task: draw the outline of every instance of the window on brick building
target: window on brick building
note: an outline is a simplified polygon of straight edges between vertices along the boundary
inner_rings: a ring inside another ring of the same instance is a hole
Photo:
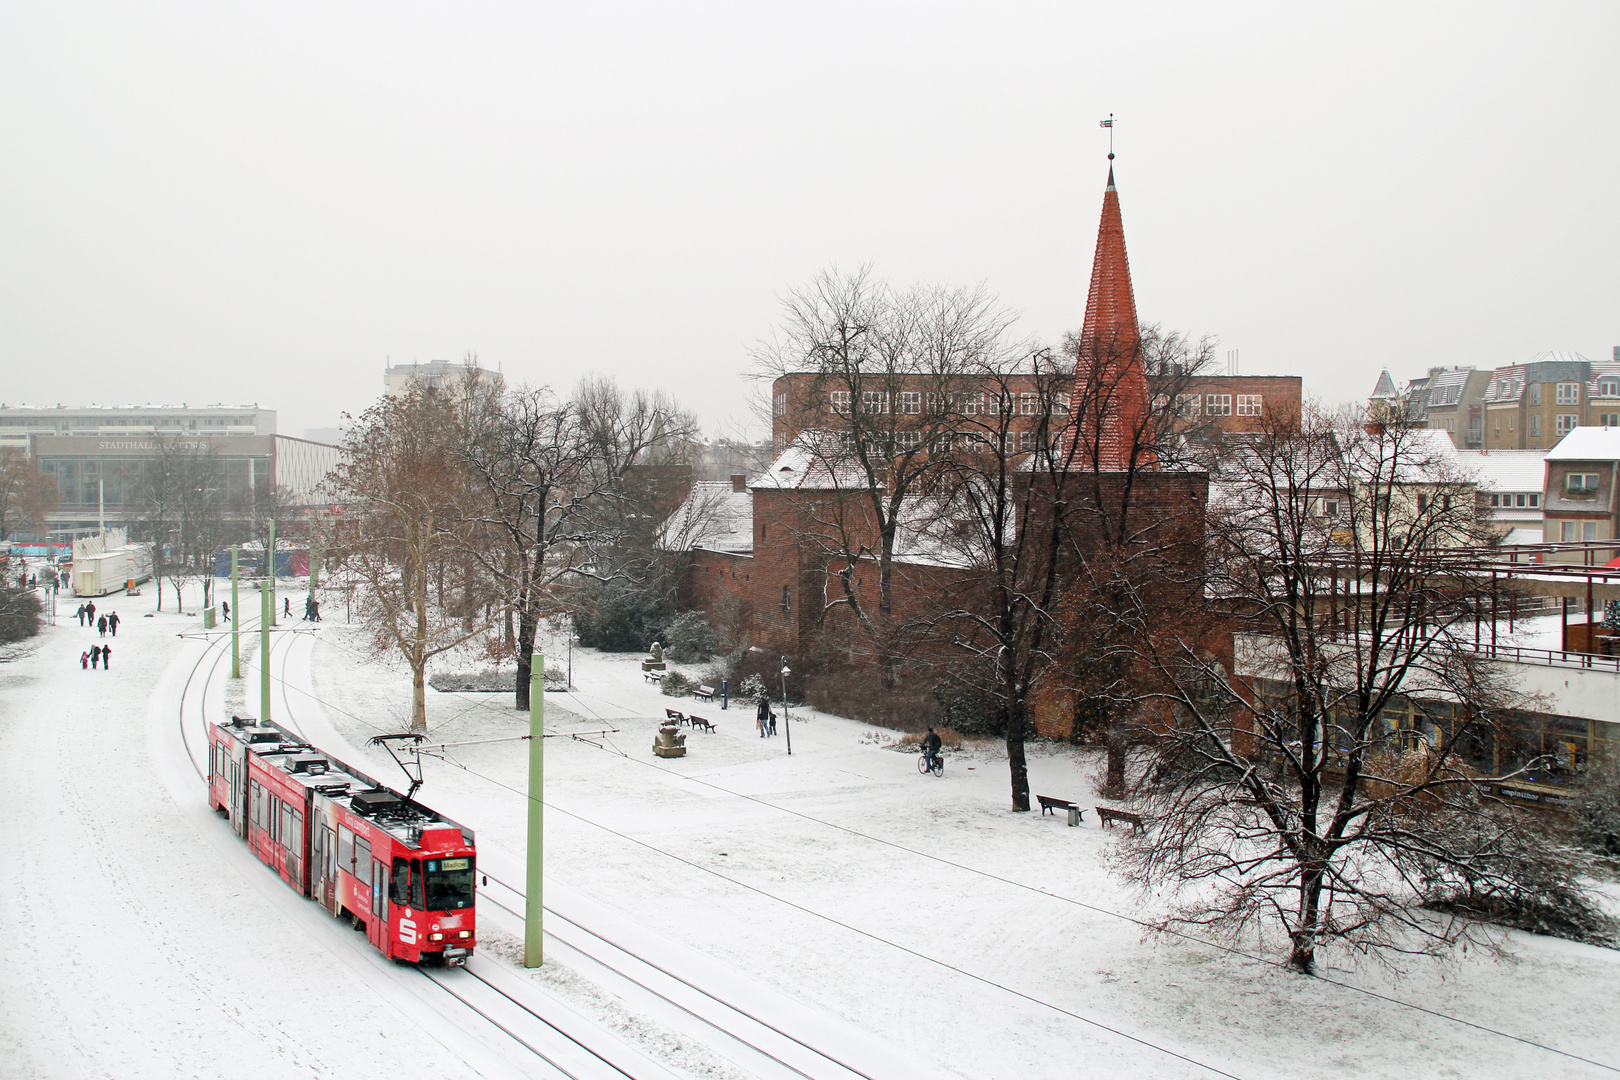
[[[1599,415],[1598,420],[1601,425],[1607,427],[1620,427],[1620,413],[1605,413]]]
[[[1577,404],[1579,400],[1579,384],[1575,382],[1561,382],[1556,385],[1556,404]]]
[[[959,395],[959,404],[962,414],[971,416],[984,414],[985,409],[985,396],[983,392],[972,392]]]
[[[1573,493],[1586,492],[1596,492],[1599,487],[1599,473],[1566,473],[1565,478],[1565,489]]]
[[[832,391],[829,396],[831,412],[838,415],[848,415],[851,411],[851,402],[852,396],[850,391]]]
[[[908,452],[917,450],[921,443],[921,433],[914,431],[902,431],[894,433],[894,441],[897,452]]]
[[[937,392],[928,392],[926,396],[926,405],[928,414],[938,415],[944,412],[947,404],[948,395]]]
[[[1019,394],[1020,410],[1021,415],[1037,415],[1040,403],[1040,396],[1038,392],[1025,391]]]
[[[1039,433],[1032,431],[1024,431],[1017,434],[1017,444],[1018,452],[1025,453],[1035,452],[1039,445]]]
[[[1532,383],[1529,388],[1529,404],[1533,406],[1539,406],[1541,403],[1541,384]]]
[[[1204,404],[1205,414],[1211,416],[1232,416],[1232,394],[1206,394]]]
[[[779,432],[773,435],[773,452],[779,454],[785,450],[786,441],[786,437],[785,433]]]
[[[922,396],[920,392],[912,391],[903,391],[896,394],[895,399],[895,413],[905,415],[915,415],[920,414]]]
[[[1578,424],[1578,414],[1558,414],[1555,418],[1555,430],[1558,435],[1564,435],[1575,429]]]
[[[1599,396],[1612,397],[1620,396],[1620,378],[1605,378],[1598,381],[1598,391]]]
[[[1535,437],[1541,436],[1541,415],[1531,415],[1530,419],[1528,436]]]
[[[773,407],[773,415],[776,417],[782,417],[786,415],[787,409],[787,393],[780,393],[774,396]]]
[[[1528,507],[1535,508],[1539,506],[1539,493],[1530,493],[1528,496]]]
[[[1262,395],[1237,395],[1237,415],[1242,416],[1259,417],[1262,413]]]
[[[1179,394],[1177,398],[1177,410],[1180,415],[1196,419],[1201,413],[1202,397],[1198,394]]]
[[[1515,414],[1509,414],[1507,418],[1507,428],[1510,433],[1515,430]]]
[[[791,602],[790,587],[785,584],[782,589],[780,605],[783,610],[787,611],[791,610]]]
[[[1066,393],[1054,393],[1052,396],[1052,410],[1055,412],[1062,412],[1067,413],[1070,409],[1070,395]]]
[[[888,394],[883,391],[862,391],[861,398],[862,413],[876,415],[888,414]]]

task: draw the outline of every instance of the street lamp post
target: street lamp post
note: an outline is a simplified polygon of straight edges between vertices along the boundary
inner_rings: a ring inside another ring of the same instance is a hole
[[[783,712],[784,732],[786,736],[787,752],[790,757],[792,753],[791,744],[791,729],[785,683],[786,677],[791,673],[784,656],[781,671],[781,679]]]

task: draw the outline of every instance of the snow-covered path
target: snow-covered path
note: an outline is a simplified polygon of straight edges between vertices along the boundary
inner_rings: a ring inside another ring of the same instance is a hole
[[[259,1077],[351,1077],[355,1075],[469,1075],[468,1048],[448,1049],[440,1038],[458,1039],[453,1029],[435,1032],[400,993],[378,992],[376,974],[363,963],[332,963],[350,941],[325,942],[282,911],[284,898],[303,903],[278,883],[262,889],[263,868],[210,842],[187,807],[176,803],[162,776],[178,763],[151,754],[151,705],[188,645],[175,635],[198,620],[165,614],[145,619],[152,597],[115,600],[123,619],[110,671],[80,671],[77,657],[96,635],[68,620],[44,633],[34,655],[0,670],[0,750],[7,772],[0,790],[0,815],[9,825],[0,846],[8,870],[0,879],[0,901],[10,917],[10,944],[0,960],[0,1072],[7,1077],[219,1077],[239,1074],[247,1063]],[[206,792],[194,785],[206,813]]]

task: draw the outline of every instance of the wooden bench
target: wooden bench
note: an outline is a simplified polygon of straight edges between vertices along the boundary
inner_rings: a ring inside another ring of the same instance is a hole
[[[1040,795],[1035,796],[1040,804],[1042,815],[1052,813],[1056,810],[1068,811],[1072,810],[1078,812],[1083,821],[1083,808],[1068,800]]]
[[[664,672],[654,671],[649,671],[645,670],[642,672],[644,680],[654,683],[661,683]]]
[[[691,691],[691,696],[705,700],[712,700],[716,692],[714,687],[705,685],[699,685]]]
[[[1101,825],[1108,828],[1111,822],[1117,821],[1130,824],[1136,829],[1140,830],[1143,826],[1142,818],[1136,813],[1097,806],[1096,811]]]
[[[687,717],[689,725],[695,729],[700,727],[708,733],[714,733],[715,729],[715,725],[706,719],[695,715],[691,715]]]
[[[687,716],[681,712],[670,708],[666,708],[666,717],[675,722],[677,726],[683,723],[688,723],[689,721]]]

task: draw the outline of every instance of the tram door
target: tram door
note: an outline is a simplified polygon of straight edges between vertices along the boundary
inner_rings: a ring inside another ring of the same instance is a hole
[[[390,952],[389,932],[390,928],[387,909],[389,877],[389,867],[384,863],[373,859],[371,871],[371,916],[368,920],[367,930],[369,939],[388,956]]]
[[[311,891],[319,903],[333,913],[337,914],[336,863],[336,847],[332,830],[326,823],[322,822],[317,826],[312,861],[312,876]]]

